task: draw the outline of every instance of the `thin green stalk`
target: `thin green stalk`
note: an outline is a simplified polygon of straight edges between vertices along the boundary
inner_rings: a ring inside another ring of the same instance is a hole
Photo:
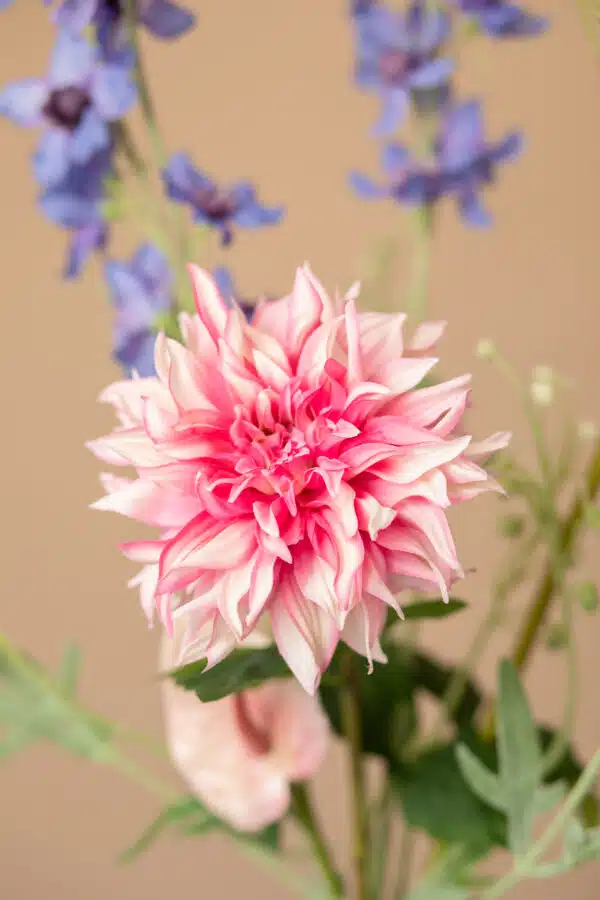
[[[426,317],[429,295],[429,283],[432,248],[432,212],[428,206],[423,206],[414,212],[415,234],[415,247],[412,278],[407,301],[407,314],[412,323],[416,325]]]
[[[391,782],[386,770],[384,784],[376,806],[371,817],[368,878],[370,895],[377,900],[381,900],[384,894],[389,847],[390,833],[394,809],[392,801],[392,791]]]
[[[369,835],[368,816],[362,754],[360,699],[356,666],[357,662],[352,651],[346,649],[342,663],[341,707],[343,730],[348,742],[350,758],[353,817],[352,858],[355,882],[356,900],[369,900],[366,866]]]
[[[600,750],[594,756],[574,786],[563,805],[541,837],[536,841],[523,857],[517,859],[513,870],[480,895],[480,900],[496,900],[517,884],[524,878],[528,878],[540,859],[552,846],[564,831],[568,823],[584,800],[594,783],[600,771]]]
[[[397,872],[393,896],[394,900],[401,900],[408,894],[410,883],[412,858],[415,846],[415,834],[404,822],[404,829],[402,834],[400,847],[398,855]]]
[[[329,894],[332,898],[341,898],[345,895],[342,879],[333,862],[328,845],[315,816],[306,784],[300,782],[292,785],[291,791],[292,795],[292,810],[295,817],[304,830],[309,839],[313,849],[315,858],[319,865],[328,888]]]
[[[557,576],[555,560],[549,559],[517,634],[511,656],[512,660],[518,669],[525,667],[528,662],[556,594],[561,587],[561,579]],[[569,559],[584,521],[587,504],[594,499],[600,488],[600,439],[598,439],[592,451],[591,457],[583,479],[583,488],[577,494],[569,512],[559,525],[557,543],[561,559]],[[483,733],[488,739],[494,735],[494,708],[490,707],[484,720]]]

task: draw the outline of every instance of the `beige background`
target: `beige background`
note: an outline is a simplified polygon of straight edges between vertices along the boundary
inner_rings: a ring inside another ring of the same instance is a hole
[[[110,427],[110,415],[94,403],[99,390],[118,373],[109,360],[110,314],[95,264],[80,284],[64,285],[57,276],[63,255],[63,235],[36,215],[29,159],[34,136],[0,122],[0,167],[3,349],[0,358],[3,429],[0,476],[3,519],[1,628],[49,664],[55,664],[68,638],[85,647],[84,696],[91,706],[123,722],[160,734],[159,701],[152,681],[157,636],[147,632],[134,595],[124,587],[131,570],[115,549],[117,541],[134,535],[135,527],[117,518],[90,512],[86,505],[98,496],[97,465],[82,444]],[[436,248],[432,294],[434,315],[450,319],[443,369],[451,374],[476,367],[474,427],[480,434],[503,427],[516,428],[518,445],[525,446],[523,424],[509,392],[485,366],[472,362],[472,347],[481,335],[493,335],[523,372],[539,361],[549,363],[578,380],[577,415],[598,419],[598,211],[600,207],[600,70],[583,33],[574,0],[533,0],[531,5],[553,17],[553,29],[542,41],[501,45],[482,41],[467,49],[461,70],[465,93],[485,96],[492,135],[513,126],[526,128],[528,147],[523,159],[503,172],[500,187],[488,197],[498,222],[488,235],[460,228],[451,209],[443,215]],[[274,231],[241,235],[235,247],[236,279],[245,293],[286,290],[296,265],[307,259],[330,287],[347,285],[361,270],[365,250],[379,235],[396,233],[403,254],[411,251],[403,214],[393,206],[359,204],[345,187],[345,174],[352,166],[376,173],[376,150],[366,131],[376,112],[374,99],[354,92],[350,84],[351,44],[343,0],[197,0],[200,28],[174,46],[148,42],[147,49],[160,118],[171,149],[188,148],[200,164],[226,180],[246,175],[259,181],[264,201],[288,205],[286,224]],[[114,859],[156,811],[155,801],[109,772],[70,759],[54,748],[35,748],[0,769],[0,894],[7,900],[36,900],[60,896],[67,900],[154,900],[179,894],[208,898],[285,896],[270,880],[218,839],[186,844],[164,841],[131,868],[119,869]],[[444,654],[454,658],[466,643],[485,601],[490,567],[499,550],[492,523],[495,500],[482,500],[455,517],[464,563],[479,568],[467,587],[474,608],[430,637]],[[38,0],[19,0],[0,20],[0,82],[43,72],[52,35]],[[577,723],[577,745],[588,755],[600,744],[597,685],[599,671],[597,619],[579,621],[582,696]],[[541,715],[558,717],[561,708],[562,662],[542,656],[529,676]],[[600,867],[592,866],[565,882],[533,885],[514,896],[596,898]],[[325,819],[340,840],[344,816],[339,807],[340,767],[330,763],[319,779]],[[487,657],[486,676],[493,672],[493,658]]]

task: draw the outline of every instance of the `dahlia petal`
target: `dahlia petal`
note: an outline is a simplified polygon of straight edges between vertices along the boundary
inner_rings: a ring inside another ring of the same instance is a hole
[[[446,328],[447,323],[443,321],[437,322],[426,322],[421,324],[417,327],[413,336],[408,345],[408,350],[413,353],[421,353],[428,352],[435,346],[442,336]]]
[[[398,514],[400,522],[409,523],[422,532],[438,556],[452,569],[459,570],[459,565],[456,550],[450,529],[444,512],[430,502],[420,499],[412,499],[403,503]]]
[[[169,376],[168,381],[170,390],[173,397],[181,410],[215,410],[215,406],[211,403],[199,386],[200,378],[197,370],[195,358],[186,348],[176,341],[167,338],[166,347],[169,357]]]
[[[404,357],[397,360],[392,361],[379,368],[377,375],[378,379],[394,393],[401,394],[416,387],[438,362],[437,358],[414,357],[416,358]]]
[[[363,382],[363,374],[362,351],[360,341],[360,335],[358,318],[354,297],[347,301],[345,309],[345,320],[347,343],[347,381],[348,385],[359,383]]]
[[[448,481],[442,471],[434,470],[427,473],[415,481],[399,484],[373,476],[365,476],[362,483],[363,489],[385,507],[396,510],[402,502],[409,498],[423,498],[443,508],[450,506]],[[452,464],[444,470],[449,469]]]
[[[411,447],[409,451],[391,456],[378,463],[374,472],[378,477],[401,484],[405,484],[418,479],[428,472],[457,458],[467,447],[471,439],[469,435],[437,443],[425,444]]]
[[[196,497],[170,493],[152,482],[139,479],[135,481],[125,481],[120,486],[113,485],[109,494],[92,504],[93,509],[115,512],[157,527],[166,528],[180,527],[202,511],[202,506]]]
[[[255,557],[250,557],[245,563],[234,568],[222,579],[222,592],[218,601],[218,608],[224,620],[236,637],[239,639],[243,636],[246,622],[242,620],[242,611],[240,607],[242,599],[247,596],[250,587],[251,577],[255,564]]]
[[[293,575],[288,573],[280,583],[277,600],[271,607],[271,619],[275,641],[281,654],[300,683],[309,694],[315,694],[322,673],[327,667],[337,644],[339,636],[339,630],[332,618],[317,605],[303,596]]]
[[[139,429],[128,429],[114,432],[110,435],[87,443],[87,447],[99,458],[114,465],[132,465],[138,467],[163,465],[170,460],[157,450],[144,432]]]
[[[383,410],[386,415],[399,416],[422,428],[431,428],[434,433],[445,436],[453,430],[465,409],[468,394],[467,387],[471,379],[469,374],[456,379],[416,390],[394,399]]]
[[[263,383],[277,391],[282,390],[289,381],[289,375],[268,356],[255,349],[252,354],[253,361],[258,375]]]
[[[224,336],[227,319],[227,307],[220,295],[217,285],[210,274],[196,265],[190,264],[188,269],[192,282],[196,307],[200,319],[215,343]]]
[[[311,777],[323,762],[326,755],[330,739],[329,722],[321,706],[293,681],[276,680],[268,684],[268,688],[277,702],[277,715],[272,720],[273,757],[280,769],[292,780],[303,780]]]
[[[306,340],[315,329],[320,325],[323,311],[323,299],[324,291],[305,265],[297,270],[288,310],[288,319],[284,346],[290,356],[297,359]]]
[[[126,542],[119,545],[119,548],[123,554],[127,558],[133,561],[147,563],[157,563],[164,545],[164,541],[136,541],[134,542]]]
[[[367,532],[372,540],[376,540],[379,531],[387,527],[393,522],[396,517],[396,512],[393,508],[384,506],[371,494],[366,493],[356,498],[356,506],[359,528]]]
[[[264,610],[273,589],[275,578],[275,560],[264,553],[259,552],[256,556],[250,582],[248,597],[248,625],[252,627]]]
[[[406,319],[406,314],[397,314],[393,315],[371,312],[367,312],[360,315],[360,340],[364,363],[364,377],[371,381],[379,381],[378,374],[382,366],[402,356],[403,352],[403,330]]]
[[[511,432],[502,431],[494,434],[482,441],[472,443],[467,451],[467,455],[471,457],[487,457],[504,448],[508,445],[511,439]]]
[[[387,609],[380,601],[370,597],[365,597],[362,602],[349,613],[340,636],[341,640],[358,653],[367,658],[369,675],[373,670],[373,661],[386,664],[387,658],[380,644],[380,638],[386,619]]]
[[[161,559],[161,573],[183,566],[201,569],[226,570],[247,561],[248,557],[256,547],[255,528],[252,520],[235,520],[223,528],[215,527],[212,522],[209,529],[203,521],[194,526],[194,521],[166,546]]]
[[[128,587],[139,587],[140,605],[151,627],[153,623],[155,610],[155,595],[158,578],[158,564],[146,565],[136,576],[128,581]]]

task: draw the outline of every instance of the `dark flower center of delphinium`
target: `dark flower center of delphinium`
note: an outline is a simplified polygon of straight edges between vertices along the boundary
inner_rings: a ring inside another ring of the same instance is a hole
[[[103,0],[103,3],[107,11],[111,12],[115,17],[119,17],[123,11],[123,4],[122,0]]]
[[[208,219],[218,222],[228,218],[236,212],[236,203],[234,198],[230,192],[219,190],[216,186],[207,187],[197,188],[194,193],[194,199],[197,206]]]
[[[379,69],[381,77],[386,84],[394,85],[402,82],[406,75],[415,69],[422,62],[422,57],[397,49],[389,48],[382,53],[379,60]]]
[[[43,109],[44,115],[54,124],[72,131],[78,126],[85,111],[92,104],[88,94],[82,87],[69,86],[52,91]]]

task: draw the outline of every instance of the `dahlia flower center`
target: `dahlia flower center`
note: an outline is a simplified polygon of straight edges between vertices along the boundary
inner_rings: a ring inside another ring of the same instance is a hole
[[[68,86],[63,88],[52,91],[43,109],[44,115],[55,125],[73,131],[79,124],[86,109],[92,104],[87,92],[82,88],[75,86]]]

